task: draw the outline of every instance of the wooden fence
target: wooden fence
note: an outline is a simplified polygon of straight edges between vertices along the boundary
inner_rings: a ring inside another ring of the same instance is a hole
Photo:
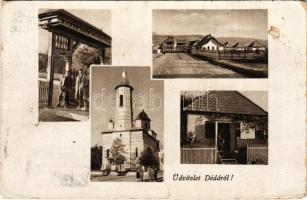
[[[258,146],[247,146],[247,162],[250,164],[268,164],[268,147]]]
[[[181,164],[214,164],[215,162],[215,153],[216,149],[214,148],[181,148]]]
[[[224,60],[233,60],[242,61],[255,62],[259,62],[263,63],[267,62],[267,56],[265,51],[255,50],[192,50],[192,54],[202,57],[211,59]]]
[[[48,105],[48,97],[49,89],[49,85],[47,81],[39,80],[39,107],[42,108]]]

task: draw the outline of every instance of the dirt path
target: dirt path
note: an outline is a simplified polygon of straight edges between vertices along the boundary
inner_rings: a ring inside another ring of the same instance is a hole
[[[186,53],[168,53],[154,58],[153,65],[153,73],[154,77],[176,78],[202,77],[215,78],[239,78],[246,77],[243,75],[228,69],[212,64],[207,61],[204,61],[197,58],[193,57]]]

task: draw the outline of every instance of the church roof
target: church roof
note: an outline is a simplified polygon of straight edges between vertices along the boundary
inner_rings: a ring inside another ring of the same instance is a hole
[[[118,85],[114,88],[117,89],[119,87],[130,87],[133,91],[133,87],[129,84],[129,81],[127,77],[127,73],[124,71],[123,70],[119,85]]]
[[[149,120],[150,122],[150,119],[147,114],[146,114],[144,110],[142,110],[137,116],[135,120]]]

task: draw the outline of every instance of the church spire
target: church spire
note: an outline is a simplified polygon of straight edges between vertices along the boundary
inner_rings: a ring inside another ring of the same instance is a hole
[[[125,68],[123,68],[122,77],[122,78],[126,78],[127,77],[126,73]]]
[[[121,76],[120,83],[114,88],[117,89],[119,87],[125,86],[126,87],[130,87],[132,91],[133,89],[133,88],[130,84],[128,79],[127,72],[126,73],[125,68],[123,68],[123,70],[121,74]]]

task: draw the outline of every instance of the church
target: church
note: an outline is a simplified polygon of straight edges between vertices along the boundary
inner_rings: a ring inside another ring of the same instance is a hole
[[[109,163],[108,159],[110,155],[110,150],[112,146],[114,140],[119,139],[121,140],[125,151],[124,155],[126,160],[122,167],[127,170],[131,170],[135,169],[137,161],[141,154],[144,149],[151,148],[153,152],[158,155],[159,149],[159,141],[157,138],[157,134],[151,129],[150,124],[151,120],[143,109],[133,120],[133,92],[134,88],[130,85],[127,77],[127,73],[123,70],[119,84],[115,88],[115,119],[110,119],[108,126],[108,130],[101,132],[102,136],[102,149],[103,147],[102,156],[102,169],[105,169]]]

